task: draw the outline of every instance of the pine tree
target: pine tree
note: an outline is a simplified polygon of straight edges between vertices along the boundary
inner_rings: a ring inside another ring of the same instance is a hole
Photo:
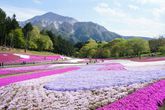
[[[24,26],[23,31],[25,38],[25,54],[28,48],[28,46],[29,34],[33,29],[32,24],[30,23],[28,23]]]

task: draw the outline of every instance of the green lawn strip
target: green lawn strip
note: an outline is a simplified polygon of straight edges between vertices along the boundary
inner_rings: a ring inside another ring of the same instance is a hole
[[[0,47],[0,52],[5,53],[3,52],[12,53],[18,53],[22,54],[28,54],[41,55],[57,55],[55,53],[51,52],[43,51],[39,51],[27,50],[27,52],[25,53],[24,50],[25,49],[19,49],[15,48],[10,50],[10,49],[6,47],[6,50],[2,50],[1,48],[3,47]]]
[[[19,67],[32,66],[46,65],[49,64],[58,64],[65,63],[63,62],[67,60],[60,60],[58,61],[51,61],[43,62],[39,62],[32,64],[34,63],[21,64],[19,64],[7,65],[2,68],[6,68]]]

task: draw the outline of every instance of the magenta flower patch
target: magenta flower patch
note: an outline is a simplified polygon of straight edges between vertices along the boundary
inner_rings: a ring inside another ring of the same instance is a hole
[[[10,68],[4,68],[0,69],[0,75],[4,75],[13,74],[25,73],[29,72],[33,72],[41,70],[45,70],[50,67],[48,66],[50,65],[41,65],[39,66],[30,66],[24,67]]]
[[[0,62],[9,62],[15,60],[19,60],[21,58],[18,56],[16,56],[10,53],[0,53]]]
[[[98,69],[98,71],[102,71],[115,70],[126,70],[122,64],[118,63],[112,63],[108,64],[105,64],[105,66]]]
[[[19,54],[5,53],[0,53],[0,62],[2,62],[6,64],[15,64],[25,62],[27,63],[38,62],[50,61],[62,59],[62,56],[58,55],[47,56],[35,55],[23,55]],[[20,56],[28,56],[28,58],[24,58]]]
[[[158,110],[158,107],[162,105],[163,105],[163,101],[165,98],[165,80],[161,80],[146,87],[138,90],[132,94],[129,95],[111,104],[101,108],[97,109],[98,110]]]
[[[30,74],[23,75],[19,76],[13,76],[6,78],[4,78],[0,79],[0,86],[4,86],[12,83],[26,80],[37,78],[51,75],[60,74],[66,72],[76,70],[80,68],[78,67],[69,67],[67,68],[59,69],[47,71],[45,72],[41,72]]]

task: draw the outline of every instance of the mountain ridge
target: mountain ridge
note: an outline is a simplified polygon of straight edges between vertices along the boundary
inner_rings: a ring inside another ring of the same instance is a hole
[[[91,38],[97,41],[110,41],[116,38],[124,38],[126,39],[134,37],[132,36],[126,36],[120,35],[114,32],[112,32],[105,28],[105,27],[98,24],[90,21],[88,22],[80,22],[77,20],[71,17],[64,16],[57,14],[56,14],[52,12],[49,12],[42,15],[36,16],[32,18],[22,22],[20,22],[20,26],[23,27],[26,23],[31,22],[32,24],[33,25],[39,27],[39,29],[43,30],[47,30],[51,31],[55,34],[61,35],[64,38],[68,40],[72,41],[76,43],[77,42],[85,42],[89,39]],[[143,37],[139,37],[148,40],[152,39],[153,38]]]

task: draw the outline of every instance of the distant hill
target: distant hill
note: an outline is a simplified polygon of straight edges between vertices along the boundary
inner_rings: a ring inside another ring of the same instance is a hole
[[[124,36],[122,37],[126,39],[135,38],[142,38],[146,40],[150,40],[154,38],[147,37],[137,36]]]
[[[58,34],[62,35],[65,39],[75,42],[85,42],[89,39],[91,38],[97,41],[110,41],[116,38],[124,38],[126,39],[134,37],[127,36],[123,36],[118,34],[114,32],[109,31],[104,27],[98,24],[91,22],[80,22],[77,20],[73,18],[59,15],[51,12],[48,12],[48,13],[38,16],[36,16],[28,20],[21,22],[20,21],[20,26],[24,27],[23,26],[27,23],[30,22],[34,25],[38,27],[42,30],[44,30],[43,29],[52,31],[54,34]],[[141,37],[148,40],[152,38],[145,37]]]

